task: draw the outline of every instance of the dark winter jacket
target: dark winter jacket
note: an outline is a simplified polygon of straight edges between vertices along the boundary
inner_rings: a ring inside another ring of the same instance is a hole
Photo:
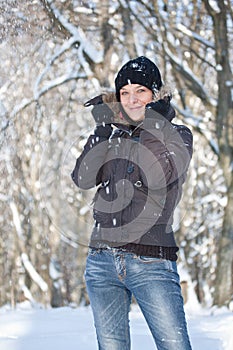
[[[82,189],[88,189],[98,186],[94,201],[93,215],[95,222],[89,246],[98,248],[113,247],[124,249],[140,255],[146,255],[176,260],[176,253],[177,249],[172,228],[174,210],[181,198],[182,186],[185,180],[192,153],[192,133],[187,127],[171,123],[168,118],[147,118],[141,125],[135,126],[118,122],[110,137],[100,136],[97,131],[89,137],[82,153],[78,159],[72,174],[72,178],[76,185]]]

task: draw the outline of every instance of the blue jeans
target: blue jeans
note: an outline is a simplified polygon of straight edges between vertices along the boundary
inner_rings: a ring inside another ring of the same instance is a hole
[[[155,258],[140,256],[112,248],[103,250],[99,249],[89,249],[87,260],[85,276],[87,289],[93,313],[97,336],[99,350],[130,350],[129,313],[132,293],[133,294],[144,316],[152,334],[158,350],[190,350],[191,347],[188,335],[179,280],[179,276],[177,272],[176,262]]]

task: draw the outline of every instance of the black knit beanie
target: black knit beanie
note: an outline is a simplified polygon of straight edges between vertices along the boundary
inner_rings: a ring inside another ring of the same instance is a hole
[[[124,86],[130,84],[139,84],[146,87],[154,92],[159,91],[162,85],[161,75],[159,70],[157,66],[150,60],[143,56],[131,60],[126,63],[119,71],[115,80],[116,97],[119,102],[120,100],[120,89]]]

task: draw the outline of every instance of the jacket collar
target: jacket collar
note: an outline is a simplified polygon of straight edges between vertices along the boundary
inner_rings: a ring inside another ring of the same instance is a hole
[[[114,125],[118,130],[128,134],[131,136],[131,135],[136,134],[141,131],[141,127],[143,124],[143,122],[139,122],[141,123],[137,125],[124,124],[118,123],[114,123]]]

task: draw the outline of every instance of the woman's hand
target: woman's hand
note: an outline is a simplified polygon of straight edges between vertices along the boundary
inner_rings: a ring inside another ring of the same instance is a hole
[[[94,119],[97,125],[101,125],[105,126],[106,124],[110,124],[112,123],[114,118],[114,114],[112,110],[109,108],[107,104],[103,102],[102,95],[99,95],[88,101],[84,104],[85,107],[92,106],[94,106],[91,112]]]
[[[166,97],[168,98],[161,99],[155,102],[152,102],[146,105],[145,116],[145,118],[158,119],[163,119],[160,117],[163,117],[170,121],[175,117],[175,111],[173,107],[171,106],[170,101],[171,98],[170,97]]]

